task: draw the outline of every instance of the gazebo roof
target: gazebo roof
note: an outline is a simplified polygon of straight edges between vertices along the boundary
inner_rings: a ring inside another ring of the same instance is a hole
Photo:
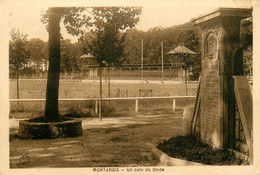
[[[92,54],[88,53],[89,54],[85,54],[79,57],[79,58],[84,59],[93,59],[94,57]]]
[[[180,45],[178,46],[167,53],[168,54],[196,54],[196,53],[186,47],[182,45]]]

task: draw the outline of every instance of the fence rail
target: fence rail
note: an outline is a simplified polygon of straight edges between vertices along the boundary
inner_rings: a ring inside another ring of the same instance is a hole
[[[173,99],[172,108],[174,112],[176,109],[176,99],[181,99],[196,98],[196,96],[158,96],[156,97],[128,97],[110,98],[102,98],[102,101],[109,101],[126,100],[135,100],[135,111],[138,112],[138,104],[139,100],[144,100],[161,99]],[[100,105],[99,102],[99,98],[62,98],[57,100],[59,100],[59,102],[66,101],[95,101],[95,113],[99,112],[98,111],[98,105]],[[9,99],[10,102],[44,102],[47,100],[45,99]]]
[[[175,99],[190,98],[194,98],[197,96],[156,96],[152,97],[127,97],[109,98],[103,98],[101,99],[105,101],[122,100],[137,100],[154,99]],[[99,100],[99,98],[60,98],[59,101],[92,101]],[[9,99],[10,102],[40,102],[45,101],[45,99]]]

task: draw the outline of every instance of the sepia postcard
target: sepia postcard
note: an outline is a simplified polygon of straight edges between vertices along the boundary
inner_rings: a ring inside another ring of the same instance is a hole
[[[13,174],[133,174],[237,174],[260,175],[259,142],[259,88],[259,20],[260,0],[206,0],[180,1],[176,0],[106,1],[36,1],[32,0],[12,1],[2,0],[0,8],[1,39],[0,56],[0,104],[1,110],[0,139],[0,175]]]

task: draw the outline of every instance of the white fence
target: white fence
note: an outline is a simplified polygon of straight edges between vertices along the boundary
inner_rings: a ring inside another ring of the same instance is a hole
[[[160,99],[172,99],[172,108],[174,112],[176,109],[176,99],[183,99],[196,98],[196,96],[160,96],[158,97],[130,97],[112,98],[102,98],[102,101],[112,101],[131,100],[135,100],[135,111],[138,112],[139,100],[143,100]],[[62,98],[64,99],[59,99],[59,102],[66,101],[95,101],[95,113],[98,113],[98,106],[100,102],[99,100],[101,100],[98,98]],[[45,99],[11,99],[8,101],[13,102],[45,102]]]

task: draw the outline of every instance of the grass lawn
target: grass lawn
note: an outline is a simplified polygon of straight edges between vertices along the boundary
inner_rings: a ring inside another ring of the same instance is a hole
[[[103,121],[99,121],[97,117],[93,117],[81,118],[83,122],[83,136],[75,138],[64,138],[48,140],[22,140],[17,138],[18,126],[20,120],[36,117],[43,115],[44,107],[44,103],[39,102],[31,103],[11,103],[10,124],[10,168],[17,168],[42,167],[99,167],[103,166],[107,167],[120,166],[154,166],[158,163],[150,157],[152,148],[156,146],[159,141],[181,134],[181,119],[183,110],[182,108],[187,101],[184,99],[177,100],[176,105],[179,110],[172,112],[172,99],[165,100],[144,100],[139,102],[139,113],[134,113],[135,101],[116,101],[110,103],[111,107],[115,109],[114,113],[103,118]],[[60,98],[78,98],[99,97],[99,82],[85,81],[87,82],[60,82],[59,94]],[[153,89],[153,96],[162,96],[185,95],[185,86],[183,82],[167,82],[163,84],[160,81],[156,82],[144,82],[143,89]],[[20,81],[19,86],[20,98],[45,98],[46,82]],[[139,81],[111,81],[111,97],[115,97],[117,89],[128,89],[128,97],[139,96],[140,82]],[[84,113],[93,112],[95,103],[91,102],[62,102],[58,105],[62,114],[70,112],[73,110]],[[10,98],[16,98],[16,80],[10,80]],[[197,87],[197,84],[189,84],[188,89],[189,95],[194,95],[194,91]],[[19,159],[23,156],[28,156],[30,160],[28,164],[21,164]],[[107,97],[107,82],[103,83],[103,97]],[[43,91],[40,93],[30,93],[31,90]],[[194,99],[188,103],[194,104]]]
[[[10,168],[50,167],[115,167],[138,166],[156,166],[157,162],[150,157],[152,148],[156,146],[159,141],[181,134],[181,120],[183,109],[179,109],[175,112],[165,110],[153,112],[143,112],[136,114],[126,115],[118,117],[109,117],[103,118],[103,121],[99,121],[98,118],[82,118],[83,122],[83,136],[72,138],[64,138],[44,140],[22,140],[14,136],[16,135],[18,130],[18,120],[14,118],[10,119]],[[24,155],[28,156],[30,160],[28,165],[20,164],[20,158]],[[22,116],[26,117],[31,116],[23,113]]]

